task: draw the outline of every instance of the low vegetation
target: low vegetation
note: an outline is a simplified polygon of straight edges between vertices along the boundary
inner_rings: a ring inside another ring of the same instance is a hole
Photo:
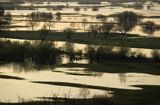
[[[86,55],[92,64],[94,62],[99,63],[103,63],[105,61],[111,61],[109,60],[114,61],[112,60],[121,61],[126,61],[141,62],[147,61],[158,62],[160,61],[160,52],[158,50],[154,50],[153,49],[151,58],[147,57],[146,55],[141,53],[142,52],[131,52],[129,48],[121,47],[123,48],[118,48],[114,50],[114,47],[100,47],[96,48],[91,46],[88,46],[86,49]]]
[[[44,65],[45,64],[54,64],[58,63],[58,62],[59,57],[62,53],[63,52],[58,49],[54,48],[52,43],[49,42],[44,44],[43,42],[43,44],[40,42],[36,42],[33,44],[31,44],[27,42],[22,43],[18,42],[2,41],[0,41],[0,61],[7,62],[26,62],[31,61],[35,63],[40,65],[40,64]]]
[[[140,48],[157,49],[159,49],[160,47],[160,38],[158,37],[150,37],[140,36],[137,34],[126,34],[125,36],[119,33],[114,33],[104,34],[98,33],[96,34],[96,38],[94,38],[94,34],[90,32],[86,33],[82,32],[83,33],[74,32],[74,36],[73,34],[67,35],[69,34],[64,34],[64,32],[50,32],[47,37],[47,40],[52,41],[67,41],[69,37],[70,38],[72,39],[68,40],[72,43],[86,44],[93,45],[99,45],[114,46],[125,47]],[[14,31],[4,32],[3,30],[3,34],[0,34],[0,37],[7,38],[21,39],[32,40],[40,40],[39,31]],[[71,32],[73,32],[72,30]]]
[[[55,66],[59,67],[72,68],[76,67],[85,68],[86,72],[90,71],[95,72],[101,74],[105,72],[108,73],[144,73],[156,75],[160,74],[159,68],[160,68],[160,37],[146,36],[148,37],[132,34],[127,33],[131,31],[137,26],[141,26],[142,32],[143,32],[149,35],[153,35],[155,31],[160,31],[160,26],[152,21],[141,22],[144,17],[140,15],[131,11],[126,11],[119,13],[113,15],[114,21],[108,21],[106,16],[102,14],[98,14],[97,16],[93,17],[99,21],[94,22],[90,22],[84,17],[76,26],[76,22],[71,22],[69,28],[65,28],[64,30],[60,30],[60,32],[56,32],[53,30],[54,22],[64,22],[62,17],[65,13],[58,12],[54,14],[45,12],[33,12],[27,15],[21,17],[28,19],[24,22],[26,22],[26,27],[31,27],[31,31],[8,31],[8,29],[15,26],[11,26],[12,20],[12,16],[10,13],[6,13],[3,8],[0,7],[0,38],[28,39],[31,41],[18,42],[6,41],[0,40],[0,64],[7,63],[21,63],[29,68],[30,63],[42,69],[41,66]],[[0,103],[0,105],[20,105],[18,104],[27,105],[153,105],[157,105],[160,103],[159,99],[160,95],[159,86],[146,86],[148,85],[140,86],[133,86],[143,89],[141,90],[136,90],[122,89],[77,83],[46,81],[27,81],[35,84],[40,84],[72,87],[81,89],[79,96],[81,98],[70,98],[70,96],[66,94],[62,97],[58,97],[58,94],[56,94],[52,97],[38,97],[39,101],[26,100],[20,99],[20,102],[16,103]],[[93,97],[89,97],[90,93],[89,89],[94,89],[106,91],[111,91],[114,95],[113,97],[109,97],[109,94],[99,95],[94,95]],[[148,57],[144,54],[140,52],[135,52],[131,51],[131,48],[148,48],[153,49],[151,53],[151,57]],[[0,72],[0,79],[25,80],[25,78],[7,75]],[[73,43],[87,44],[85,51],[75,51]],[[51,7],[49,4],[52,0],[48,0],[48,5],[43,7],[53,10],[61,10],[66,7],[62,5]],[[55,48],[53,41],[65,41],[66,43],[63,48]],[[122,6],[120,3],[126,2],[126,0],[106,0],[113,3],[110,3],[115,6],[117,5]],[[90,62],[86,64],[80,64],[73,61],[77,60],[84,58],[90,61]],[[17,9],[35,9],[40,7],[31,5],[32,6],[25,7],[17,5]],[[66,72],[67,75],[91,76],[92,74],[69,73]],[[66,54],[70,61],[66,64],[62,64],[61,62],[64,56]],[[139,5],[138,3],[131,8],[142,9],[143,5],[141,4],[146,0],[142,0]],[[100,7],[98,6],[94,6],[90,8],[93,11],[99,11]],[[44,23],[43,27],[37,31],[36,26],[38,26],[40,22]],[[21,3],[19,0],[13,0],[14,6],[10,3],[9,5],[15,8],[16,6],[14,2]],[[71,7],[76,11],[81,11],[82,7]],[[42,0],[39,0],[34,3],[41,3],[42,5]],[[32,0],[26,0],[32,4],[34,1]],[[84,5],[84,10],[87,11],[87,9]],[[70,8],[69,4],[67,4],[67,8]],[[75,13],[69,13],[71,16]],[[80,23],[82,27],[79,27],[79,23]],[[147,18],[153,18],[151,16]],[[23,19],[18,21],[23,21]],[[80,32],[77,30],[81,30]]]

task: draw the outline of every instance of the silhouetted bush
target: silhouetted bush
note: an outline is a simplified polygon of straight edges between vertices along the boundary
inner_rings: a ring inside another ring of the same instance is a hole
[[[107,18],[103,15],[101,14],[97,14],[99,15],[96,15],[96,19]]]
[[[75,7],[74,10],[76,11],[80,11],[80,8],[79,7]]]
[[[115,16],[115,20],[117,23],[117,30],[124,34],[125,34],[130,31],[138,24],[141,22],[142,16],[141,15],[131,11],[123,11],[125,12],[118,13],[116,17]]]
[[[130,61],[142,62],[145,61],[156,61],[156,62],[160,61],[160,52],[159,54],[158,50],[153,50],[151,54],[153,56],[150,58],[148,57],[144,54],[140,52],[136,53],[138,52],[132,52],[131,53],[130,48],[116,48],[116,50],[112,47],[102,47],[104,46],[96,48],[92,46],[88,46],[86,49],[86,53],[85,55],[90,61],[90,63],[103,63],[101,62],[109,60],[120,61],[125,61],[123,60]]]
[[[39,42],[31,44],[32,43],[26,42],[22,43],[18,42],[2,41],[0,41],[0,61],[7,62],[25,62],[27,58],[28,59],[29,59],[33,62],[37,64],[45,64],[43,65],[50,64],[56,64],[57,62],[57,60],[60,54],[62,54],[62,51],[54,47],[52,43],[50,42],[43,43]]]
[[[142,29],[142,32],[148,34],[149,35],[153,35],[155,31],[159,30],[158,29],[158,26],[152,21],[145,21],[147,22],[143,22],[141,25]]]
[[[101,47],[95,48],[90,46],[86,48],[86,53],[87,51],[86,55],[92,64],[92,62],[98,62],[96,63],[108,60],[123,60],[128,59],[128,57],[129,49],[125,48],[121,48],[117,50],[119,51],[115,51],[114,52],[113,47]]]
[[[98,11],[100,9],[98,7],[94,7],[93,6],[92,11]]]
[[[70,28],[66,28],[66,30],[65,28],[63,32],[66,37],[67,42],[68,41],[71,40],[72,37],[74,33],[74,30]]]
[[[152,58],[154,61],[160,61],[160,52],[158,50],[154,50],[151,52]]]

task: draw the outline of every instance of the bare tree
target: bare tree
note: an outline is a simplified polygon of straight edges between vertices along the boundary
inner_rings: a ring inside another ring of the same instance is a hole
[[[50,28],[52,24],[52,21],[54,18],[51,12],[47,13],[45,12],[41,12],[43,13],[38,13],[40,14],[40,18],[43,22],[47,22],[47,26],[48,26],[50,32]]]
[[[99,30],[99,26],[97,25],[90,25],[88,29],[89,30],[87,31],[92,33],[94,38],[96,37]]]
[[[88,20],[85,18],[83,18],[82,21],[82,25],[84,29],[84,33],[86,30],[86,28]]]
[[[27,25],[31,26],[32,27],[32,31],[34,31],[34,27],[38,25],[39,17],[39,13],[33,12],[30,14],[29,13],[27,17],[28,21],[27,19]]]
[[[52,25],[52,21],[54,18],[51,12],[49,14],[48,12],[47,19],[49,30],[50,32],[50,28]]]
[[[45,24],[40,31],[39,29],[39,36],[42,43],[46,42],[48,34],[49,34],[49,30],[48,32],[47,28]]]
[[[117,28],[121,33],[126,34],[127,32],[132,30],[135,26],[141,22],[141,17],[142,19],[141,15],[139,15],[133,12],[129,11],[124,11],[124,12],[117,14],[116,18],[115,19],[116,23],[117,21]]]
[[[6,15],[4,9],[0,7],[0,31],[5,29],[9,27],[5,27],[10,25],[12,20],[12,16],[10,12],[7,12]]]
[[[66,48],[64,49],[67,54],[69,58],[69,62],[72,63],[74,63],[72,62],[76,59],[75,52],[76,52],[74,48],[74,44],[70,43],[71,42],[66,42],[64,47]]]
[[[12,16],[10,12],[7,12],[5,16],[5,20],[7,25],[10,25],[12,20]]]
[[[2,29],[2,27],[4,23],[3,21],[4,15],[4,9],[0,7],[0,32]]]
[[[99,29],[101,33],[105,33],[106,35],[106,36],[111,32],[114,27],[114,24],[110,23],[104,22],[103,25],[100,26]]]

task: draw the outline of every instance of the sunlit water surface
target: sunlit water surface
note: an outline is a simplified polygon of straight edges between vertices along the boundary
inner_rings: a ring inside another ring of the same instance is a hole
[[[25,79],[24,80],[8,79],[4,78],[0,78],[0,85],[1,89],[0,94],[0,102],[17,102],[19,98],[32,99],[37,97],[52,96],[53,94],[58,92],[60,97],[64,95],[70,93],[71,97],[79,98],[80,88],[71,87],[63,86],[51,85],[36,83],[31,82],[34,81],[42,81],[58,82],[75,83],[89,85],[106,87],[110,88],[125,89],[142,89],[131,85],[160,85],[160,75],[155,75],[140,73],[106,73],[98,72],[86,71],[86,68],[49,68],[44,68],[40,70],[39,69],[27,68],[22,67],[16,64],[9,64],[5,65],[0,65],[0,75],[20,77]],[[58,12],[67,13],[76,13],[79,15],[84,14],[91,15],[102,14],[107,15],[120,12],[127,10],[131,10],[136,12],[141,13],[146,16],[159,16],[160,7],[157,3],[151,10],[146,10],[145,8],[141,10],[128,9],[120,7],[113,7],[107,6],[108,4],[104,2],[100,6],[105,6],[107,7],[100,8],[99,11],[93,12],[90,7],[86,12],[82,9],[78,12],[71,8],[66,9],[59,11],[53,10],[55,11],[48,11],[54,13]],[[46,11],[46,9],[39,9],[37,10],[9,10],[5,12],[10,12],[15,15],[21,15],[21,14],[25,15],[34,11]],[[62,30],[71,25],[68,23],[56,23],[51,29],[57,30],[58,29]],[[66,16],[62,17],[63,21],[81,21],[84,17],[77,16],[76,18]],[[138,51],[143,53],[150,57],[151,49],[138,49],[132,48],[131,51]],[[105,91],[95,89],[90,89],[91,95],[96,94],[101,94]],[[86,46],[85,44],[74,44],[75,49],[78,50],[78,47],[80,50],[84,50]],[[22,28],[13,28],[10,30],[31,30],[31,27],[24,27]],[[53,42],[57,47],[61,47],[65,45],[65,42]],[[15,21],[13,25],[20,25],[24,26],[27,24],[23,21],[21,22]],[[133,31],[133,33],[142,34],[139,27],[136,27]],[[99,21],[94,18],[89,16],[85,17],[90,21],[94,22]],[[74,62],[84,64],[88,63],[88,60],[82,60]],[[71,6],[82,6],[74,2],[68,4]],[[65,5],[67,4],[61,3],[51,3],[50,5]],[[25,40],[7,39],[7,40],[24,42]],[[154,19],[152,20],[158,24],[160,23],[159,19]],[[41,22],[36,29],[40,29],[43,25]],[[79,23],[79,26],[75,26],[78,28],[83,28]],[[67,58],[62,63],[68,63]],[[160,35],[160,33],[156,31],[155,35]],[[112,94],[112,92],[108,90],[108,94]],[[47,2],[41,5],[48,5]],[[24,6],[31,5],[26,3]],[[21,18],[14,18],[19,20],[23,18]],[[27,20],[24,17],[23,20]],[[147,22],[147,19],[143,20]],[[6,40],[5,38],[0,40]],[[36,5],[40,5],[42,4],[38,4]]]
[[[102,4],[92,5],[86,5],[77,4],[77,2],[68,2],[69,5],[72,6],[78,6],[82,9],[79,11],[75,11],[74,8],[66,8],[62,10],[49,10],[45,8],[39,8],[36,10],[6,10],[6,12],[11,12],[11,14],[16,15],[26,15],[32,12],[38,12],[36,11],[45,12],[52,12],[53,14],[57,13],[57,12],[74,14],[74,16],[70,15],[71,16],[67,16],[63,15],[61,21],[64,22],[68,22],[66,23],[62,23],[60,22],[54,23],[52,27],[51,26],[51,30],[61,31],[65,29],[66,28],[71,27],[70,25],[72,24],[69,22],[82,22],[82,19],[86,18],[89,22],[96,22],[100,21],[98,20],[93,16],[100,14],[107,15],[109,15],[122,12],[125,11],[133,11],[137,13],[141,14],[144,16],[160,16],[160,5],[156,3],[153,3],[154,7],[153,7],[150,9],[146,9],[144,4],[144,8],[142,9],[125,8],[118,6],[110,6],[110,4],[106,2],[102,2]],[[17,17],[19,18],[13,18],[13,20],[15,20],[12,25],[15,26],[15,25],[20,26],[24,26],[26,25],[26,21],[16,21],[19,20],[25,20],[27,19],[23,18]],[[32,6],[40,6],[53,5],[51,6],[60,5],[66,5],[68,3],[55,2],[54,2],[50,4],[45,3],[43,4],[35,4]],[[148,35],[142,32],[141,33],[141,28],[139,27],[137,27],[130,32],[130,33],[144,35]],[[20,31],[28,30],[32,30],[32,28],[30,27],[14,27],[9,30],[22,30]],[[76,23],[74,27],[72,27],[78,31],[83,31],[83,28],[81,23]],[[159,25],[160,23],[160,19],[158,18],[151,18],[149,19],[144,19],[143,21],[151,20],[152,21]],[[92,11],[92,7],[91,9],[90,6],[104,6],[100,8],[99,9],[98,11]],[[38,30],[42,28],[44,24],[42,21],[35,29],[36,30]],[[156,36],[160,36],[160,31],[157,31],[152,35]],[[28,3],[26,3],[21,5],[25,6],[29,6],[30,4]],[[84,10],[84,8],[85,5],[88,9],[86,10],[88,11]],[[81,16],[83,15],[89,15],[87,16]],[[86,29],[89,25],[89,23],[87,27],[86,25]]]
[[[135,85],[160,85],[160,76],[158,75],[154,75],[142,73],[113,73],[93,72],[92,70],[88,71],[84,68],[55,68],[57,67],[49,68],[38,68],[36,69],[29,66],[31,65],[25,66],[26,67],[16,64],[8,64],[6,65],[1,65],[0,68],[0,85],[1,89],[0,94],[0,102],[17,102],[19,98],[20,100],[21,98],[28,99],[37,99],[37,97],[48,97],[58,92],[59,96],[64,96],[64,94],[70,94],[71,97],[74,97],[79,98],[80,88],[76,87],[68,86],[64,86],[52,85],[37,83],[33,83],[33,81],[48,82],[61,82],[77,84],[81,84],[95,86],[99,86],[108,88],[123,89],[142,89],[140,88],[132,86]],[[146,54],[146,56],[150,57],[151,49],[141,49],[131,48],[131,51],[142,52],[140,53]],[[73,46],[75,50],[81,50],[86,51],[83,49],[85,49],[87,45],[83,44],[78,44],[74,43]],[[95,89],[89,89],[91,96],[95,94],[102,94],[106,91]],[[24,40],[5,38],[0,39],[3,40],[9,40],[13,42],[17,41],[22,43],[25,41],[31,42],[31,43],[35,41]],[[65,46],[65,42],[53,42],[53,45],[58,48],[61,47]],[[88,64],[89,63],[87,59],[81,59],[83,60],[74,61],[74,63],[84,64]],[[63,65],[64,64],[68,64],[69,60],[68,58],[64,56],[62,60]],[[12,78],[2,78],[3,76],[16,77],[24,78],[24,80],[19,80]],[[111,91],[107,91],[110,96],[114,95],[115,94]]]
[[[1,78],[0,79],[0,85],[1,89],[0,94],[0,101],[3,102],[17,102],[19,98],[30,99],[36,99],[36,97],[41,97],[52,96],[53,94],[58,92],[60,97],[61,96],[65,96],[63,95],[66,94],[70,93],[71,97],[75,97],[78,98],[79,94],[80,88],[70,87],[64,86],[60,86],[44,84],[32,83],[32,81],[51,82],[56,82],[75,83],[89,85],[107,87],[111,88],[126,89],[142,89],[140,88],[130,86],[133,85],[160,85],[160,76],[141,73],[104,73],[98,72],[86,71],[85,68],[59,68],[45,69],[37,70],[39,69],[24,68],[19,65],[13,64],[10,64],[6,65],[0,66],[0,75],[3,75],[12,76],[24,78],[24,80],[9,79]],[[89,91],[91,92],[91,96],[95,94],[103,94],[105,91],[94,89],[90,89]],[[111,94],[113,92],[108,91],[108,94]],[[80,75],[82,74],[87,74],[85,75]],[[78,75],[73,75],[73,74],[77,74]]]

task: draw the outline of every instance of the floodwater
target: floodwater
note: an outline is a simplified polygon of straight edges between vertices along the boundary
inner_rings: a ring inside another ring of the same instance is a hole
[[[131,53],[134,52],[138,54],[139,53],[144,54],[147,58],[148,56],[148,58],[152,56],[151,54],[153,50],[154,49],[140,48],[129,48],[129,49]],[[72,45],[72,46],[75,51],[79,51],[80,49],[84,54],[88,45],[86,44],[71,43],[69,44]],[[19,39],[5,38],[1,38],[0,40],[5,41],[7,40],[13,42],[18,42],[23,43],[25,41],[32,43],[36,42],[34,41],[36,40],[29,40]],[[66,42],[62,41],[53,41],[53,46],[57,48],[65,48],[66,46]],[[116,51],[122,47],[118,47],[114,46],[113,49],[115,51]],[[91,46],[98,47],[99,47],[99,45],[93,45]],[[65,62],[68,62],[68,60],[65,56],[66,60],[65,58]]]
[[[68,2],[69,6],[77,6],[81,8],[81,10],[77,12],[76,10],[75,12],[73,8],[66,8],[62,10],[47,10],[49,9],[43,8],[39,8],[36,10],[11,10],[5,11],[8,12],[8,11],[11,12],[13,14],[25,14],[23,15],[30,13],[34,11],[40,10],[42,12],[46,12],[46,9],[48,12],[57,13],[55,12],[70,13],[76,13],[90,15],[95,15],[99,14],[108,15],[124,11],[128,10],[129,12],[129,10],[133,11],[137,13],[141,13],[146,16],[147,14],[147,16],[160,15],[159,12],[160,8],[158,3],[153,3],[154,7],[151,7],[153,8],[149,10],[145,9],[145,5],[144,4],[144,8],[139,10],[139,9],[124,8],[119,6],[111,6],[109,3],[105,2],[100,3],[102,4],[88,5],[83,5],[79,4],[76,2]],[[99,11],[92,11],[91,7],[86,10],[88,11],[84,10],[84,7],[89,7],[92,6],[90,7],[97,6],[104,6],[99,9]],[[64,6],[68,3],[54,2],[50,4],[52,6],[57,5],[55,6],[60,5],[64,5]],[[47,4],[45,3],[43,4],[35,4],[32,6],[46,6]],[[31,4],[29,3],[26,3],[21,5],[25,6],[29,6]]]
[[[69,13],[74,15],[67,15],[69,16],[63,15],[61,20],[59,21],[61,22],[57,22],[52,25],[51,30],[61,31],[68,27],[73,28],[78,31],[82,31],[84,30],[82,24],[80,23],[75,23],[72,27],[70,22],[82,22],[82,21],[85,17],[88,21],[89,22],[100,22],[94,17],[99,14],[108,15],[114,14],[125,11],[133,11],[140,14],[144,16],[160,16],[160,4],[154,3],[152,4],[155,6],[150,9],[146,9],[144,4],[144,8],[142,9],[124,8],[120,6],[110,6],[110,4],[106,2],[102,2],[102,4],[90,5],[85,5],[77,4],[77,2],[68,2],[69,6],[77,6],[81,8],[80,11],[75,11],[74,8],[68,7],[70,8],[65,8],[62,10],[49,10],[46,8],[37,8],[37,10],[6,10],[6,12],[11,12],[11,14],[16,15],[26,15],[32,12],[38,12],[36,11],[45,12],[50,12],[54,14],[58,12],[65,13]],[[26,18],[17,17],[12,19],[14,20],[12,25],[15,26],[26,26]],[[40,6],[53,5],[51,6],[60,5],[66,5],[66,3],[54,2],[55,3],[47,4],[48,3],[40,4],[35,4],[32,6]],[[148,35],[142,32],[140,27],[137,27],[130,32],[130,33],[144,35]],[[32,30],[32,28],[30,27],[14,27],[9,30],[15,30],[13,31],[20,30]],[[158,18],[151,18],[149,19],[144,19],[143,21],[151,20],[152,21],[159,25],[160,25],[160,19]],[[35,26],[35,30],[38,30],[42,28],[44,24],[44,22],[40,22],[36,28]],[[104,7],[100,7],[98,11],[92,11],[91,5],[92,6],[102,6]],[[154,36],[160,36],[160,31],[156,31],[153,35]],[[28,3],[26,3],[21,5],[26,6],[31,5]],[[89,24],[85,27],[87,28],[89,25]],[[83,8],[87,8],[87,10],[85,9]],[[83,16],[86,15],[88,16]],[[110,20],[109,18],[108,20]],[[19,21],[20,20],[22,21]]]
[[[79,68],[73,67],[67,68],[61,67],[57,67],[35,68],[31,66],[33,65],[27,65],[27,66],[16,64],[7,64],[5,65],[0,65],[0,85],[1,89],[0,94],[0,102],[16,102],[22,98],[27,100],[28,99],[37,99],[37,97],[48,97],[58,93],[60,97],[61,96],[65,96],[64,95],[69,93],[70,97],[79,98],[79,94],[81,90],[80,88],[74,86],[74,84],[80,84],[84,85],[97,86],[112,89],[110,88],[117,89],[127,89],[138,90],[142,88],[135,87],[132,85],[160,85],[160,76],[151,74],[139,73],[129,72],[131,73],[111,73],[97,72],[90,70],[89,71],[84,67]],[[94,95],[95,94],[102,94],[106,92],[106,91],[102,90],[98,89],[89,89],[90,93],[90,97]],[[151,49],[133,49],[132,47],[132,51],[138,51],[149,56],[150,56]],[[72,44],[75,48],[75,50],[84,50],[87,45],[83,44]],[[84,64],[88,64],[88,60],[87,59],[83,59],[81,60],[76,61],[73,63]],[[65,42],[54,42],[55,47],[63,47],[65,44]],[[0,40],[20,41],[18,42],[30,41],[28,40],[23,40],[4,38]],[[69,61],[68,59],[64,57],[62,61],[63,64],[67,64]],[[52,83],[58,82],[59,84],[52,85],[46,84],[45,83],[45,82],[54,82]],[[111,96],[115,94],[110,90],[108,90],[107,92],[109,96]],[[44,83],[35,83],[36,82],[44,82]],[[67,85],[68,83],[73,85]]]
[[[70,94],[70,97],[79,98],[80,96],[79,97],[80,88],[72,86],[65,86],[51,85],[39,83],[34,83],[35,81],[44,82],[55,82],[66,83],[81,84],[95,86],[99,86],[108,88],[123,89],[132,89],[137,90],[142,89],[132,86],[133,85],[160,85],[160,76],[141,73],[106,73],[98,72],[86,71],[85,68],[64,68],[40,69],[42,70],[36,69],[32,69],[24,68],[19,65],[13,64],[7,64],[9,65],[4,65],[0,66],[0,84],[1,89],[0,94],[0,101],[3,102],[17,102],[20,98],[27,99],[36,99],[36,97],[48,97],[58,93],[60,97],[65,95],[63,94]],[[106,91],[95,89],[89,89],[91,96],[95,94],[102,94],[106,92]],[[22,78],[24,78],[24,80],[20,80],[12,78],[1,78],[2,75],[8,76],[12,76]],[[114,95],[111,91],[107,91],[110,96]]]
[[[0,102],[17,102],[20,98],[27,99],[37,99],[37,97],[47,97],[51,96],[55,94],[59,94],[59,96],[65,96],[65,94],[69,94],[72,97],[77,98],[81,97],[79,95],[81,89],[73,86],[79,84],[83,85],[96,86],[103,87],[107,89],[123,89],[140,90],[141,88],[136,87],[132,85],[160,85],[160,76],[151,74],[141,73],[112,73],[96,72],[92,70],[86,70],[86,68],[67,68],[59,67],[47,68],[49,67],[39,69],[30,67],[29,66],[25,67],[21,65],[17,64],[8,64],[4,65],[0,65],[0,88],[1,86],[0,95]],[[51,29],[54,30],[62,30],[70,26],[70,22],[81,22],[83,18],[87,18],[91,22],[99,22],[93,15],[101,14],[108,15],[128,10],[134,11],[137,13],[141,13],[146,16],[160,16],[160,5],[155,3],[151,10],[144,9],[140,10],[129,9],[121,7],[111,7],[108,3],[104,2],[99,5],[94,5],[95,6],[106,6],[99,8],[99,11],[92,11],[90,7],[93,5],[86,5],[89,7],[86,12],[82,6],[87,6],[85,5],[81,5],[74,2],[68,2],[69,6],[78,6],[82,7],[80,11],[76,11],[72,8],[68,8],[60,11],[56,10],[47,10],[48,12],[57,13],[55,12],[68,13],[73,13],[77,15],[63,16],[61,21],[66,21],[69,23],[55,23]],[[8,10],[5,12],[10,12],[14,15],[25,15],[34,11],[46,12],[46,8],[39,8],[36,10]],[[15,17],[12,25],[22,26],[26,26],[26,18]],[[131,51],[141,52],[141,53],[146,55],[147,57],[151,57],[151,49],[131,48]],[[90,93],[91,93],[90,97],[95,94],[102,94],[107,91],[96,89],[89,89]],[[75,50],[84,50],[87,45],[83,44],[79,44],[73,43]],[[41,4],[34,4],[37,5],[41,5],[45,6],[48,5],[66,5],[65,3],[61,3],[57,2],[58,3],[54,3],[48,4],[47,3]],[[141,28],[137,27],[130,33],[135,33],[145,35],[144,33],[140,32]],[[21,28],[12,28],[9,30],[31,30],[31,27],[23,27]],[[83,59],[73,62],[75,63],[84,64],[88,64],[88,60]],[[63,47],[65,44],[65,42],[53,42],[56,47]],[[7,40],[23,42],[28,40],[22,40],[12,39],[6,38],[8,39],[0,39],[3,40]],[[75,28],[83,30],[82,24],[76,24]],[[37,31],[42,27],[44,23],[40,23],[36,28]],[[106,92],[111,96],[114,95],[113,91],[110,90]],[[152,19],[155,23],[160,24],[159,19]],[[62,63],[67,65],[68,61],[67,58],[65,58]],[[158,31],[154,35],[159,37],[160,32]],[[27,3],[22,5],[24,6],[31,5]],[[90,16],[83,16],[81,15],[92,15]],[[54,84],[46,84],[49,82]],[[142,21],[148,21],[146,19]],[[117,47],[114,48],[117,49]]]

